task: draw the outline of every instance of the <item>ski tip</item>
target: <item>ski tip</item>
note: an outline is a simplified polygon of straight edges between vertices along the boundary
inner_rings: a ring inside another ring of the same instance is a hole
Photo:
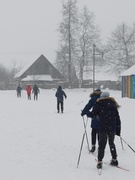
[[[101,175],[102,173],[102,168],[99,168],[98,171],[98,175]]]
[[[124,168],[120,166],[115,166],[118,168],[122,170],[129,171],[131,170]]]

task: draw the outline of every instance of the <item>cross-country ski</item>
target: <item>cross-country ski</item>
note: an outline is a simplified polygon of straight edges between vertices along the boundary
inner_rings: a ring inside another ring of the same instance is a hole
[[[102,173],[102,168],[98,168],[100,169],[97,169],[98,173],[98,175],[101,175]]]

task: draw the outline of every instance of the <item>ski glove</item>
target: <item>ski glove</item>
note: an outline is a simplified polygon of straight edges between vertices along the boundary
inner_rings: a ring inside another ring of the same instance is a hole
[[[119,126],[116,130],[116,135],[119,136],[120,136],[121,132],[120,134],[120,130]]]
[[[93,117],[91,112],[89,112],[91,111],[87,112],[87,117],[91,117],[92,118]]]
[[[119,136],[120,136],[120,132],[116,132],[116,135]]]
[[[85,115],[82,111],[81,114],[82,117]]]

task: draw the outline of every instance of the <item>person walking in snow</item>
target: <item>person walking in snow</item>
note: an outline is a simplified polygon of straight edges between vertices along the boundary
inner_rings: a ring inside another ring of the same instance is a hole
[[[88,118],[89,117],[93,117],[98,116],[99,120],[99,141],[98,154],[98,158],[97,169],[102,168],[102,161],[104,157],[105,149],[107,142],[108,139],[110,150],[110,151],[112,158],[110,165],[117,166],[118,166],[117,154],[116,147],[114,142],[115,136],[116,135],[120,136],[121,130],[121,122],[118,110],[119,106],[120,107],[113,97],[110,97],[110,96],[109,92],[102,92],[101,96],[99,99],[98,98],[96,103],[93,107],[93,109],[92,111],[87,113]]]
[[[18,85],[16,90],[17,92],[17,97],[21,97],[21,93],[22,87],[19,85]]]
[[[91,118],[91,126],[92,130],[91,131],[91,142],[92,146],[90,152],[91,152],[93,153],[96,149],[96,140],[98,139],[98,135],[99,121],[96,117],[92,117],[94,118]],[[102,93],[100,89],[96,89],[95,91],[94,89],[94,92],[90,94],[90,99],[88,103],[87,103],[82,111],[81,116],[87,115],[87,114],[92,108],[95,104],[97,99],[99,98],[101,93]]]
[[[31,100],[31,91],[32,89],[30,85],[27,85],[26,90],[28,98],[28,100]]]
[[[57,111],[59,114],[61,108],[61,113],[63,113],[64,107],[64,96],[66,100],[67,96],[65,92],[63,91],[61,86],[59,86],[56,93],[55,94],[56,98],[57,96]]]
[[[40,92],[40,91],[36,84],[35,84],[33,88],[32,93],[34,93],[34,100],[38,100],[38,95]]]

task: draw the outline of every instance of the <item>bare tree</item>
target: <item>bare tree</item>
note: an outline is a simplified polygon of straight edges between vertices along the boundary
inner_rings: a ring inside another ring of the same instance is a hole
[[[9,69],[9,78],[12,79],[13,79],[18,72],[22,69],[21,64],[19,67],[17,61],[14,59],[11,60],[11,65]]]
[[[5,68],[1,63],[0,66],[0,81],[9,81],[9,72],[7,68]]]
[[[112,33],[111,38],[109,38],[108,45],[108,52],[106,55],[107,64],[109,65],[112,72],[118,75],[124,70],[125,70],[132,66],[135,62],[135,25],[132,26],[134,27],[129,27],[127,24],[123,23],[119,25],[118,25],[114,31]]]
[[[74,53],[76,38],[76,29],[78,20],[77,15],[77,8],[76,3],[77,5],[77,0],[63,0],[62,5],[62,20],[59,26],[58,30],[60,34],[59,49],[57,52],[57,59],[56,61],[57,67],[60,71],[60,67],[61,69],[64,67],[63,71],[67,74],[69,83],[70,85],[72,82],[72,68],[74,63],[73,61],[74,57]]]
[[[94,13],[89,11],[89,9],[85,6],[82,10],[79,17],[79,29],[78,36],[77,53],[77,57],[79,76],[79,85],[81,88],[83,80],[84,67],[92,64],[92,51],[93,43],[99,44],[100,40],[99,39],[99,30],[97,26],[95,24],[95,17]]]

